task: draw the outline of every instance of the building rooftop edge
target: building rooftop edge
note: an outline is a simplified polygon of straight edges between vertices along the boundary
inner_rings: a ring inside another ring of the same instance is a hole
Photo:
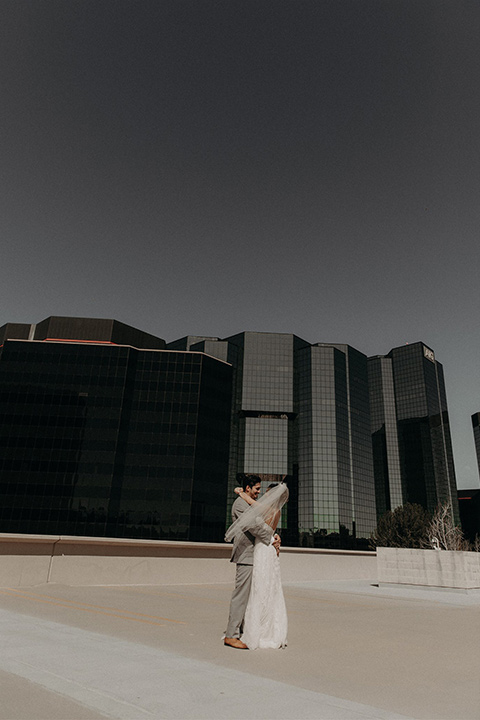
[[[105,347],[105,346],[130,348],[140,352],[171,353],[190,355],[194,354],[208,357],[229,366],[232,364],[228,362],[204,352],[200,351],[189,351],[164,348],[139,348],[133,345],[114,343],[110,341],[80,340],[57,340],[53,339],[39,340],[30,340],[13,338],[4,340],[4,342],[36,344],[42,345],[46,343],[58,345],[64,344],[67,345],[95,345]],[[1,344],[0,348],[4,346]]]

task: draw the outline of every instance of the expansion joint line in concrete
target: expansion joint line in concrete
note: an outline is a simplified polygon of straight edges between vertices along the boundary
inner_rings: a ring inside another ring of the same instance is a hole
[[[47,574],[47,578],[46,583],[50,583],[51,579],[51,575],[53,563],[53,558],[55,554],[55,549],[57,544],[60,540],[60,537],[55,540],[53,544],[51,556],[50,557],[48,570]]]

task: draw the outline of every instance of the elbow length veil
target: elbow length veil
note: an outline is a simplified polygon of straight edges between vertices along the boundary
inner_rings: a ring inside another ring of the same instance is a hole
[[[253,505],[249,506],[240,516],[228,529],[225,535],[225,541],[228,542],[234,539],[237,534],[253,529],[257,526],[269,522],[288,500],[289,492],[286,483],[280,483],[268,491]]]

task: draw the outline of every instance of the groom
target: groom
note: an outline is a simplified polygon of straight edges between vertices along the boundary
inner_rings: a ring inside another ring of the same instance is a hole
[[[273,530],[268,524],[264,523],[248,531],[239,533],[234,539],[231,561],[236,563],[236,570],[235,585],[231,600],[229,618],[224,641],[225,645],[238,649],[248,649],[246,644],[241,641],[240,637],[243,631],[243,622],[250,592],[253,568],[253,550],[256,536],[266,544],[270,544]],[[250,475],[238,474],[237,481],[242,485],[244,492],[254,500],[258,498],[261,486],[261,479],[256,475]],[[236,520],[244,511],[250,507],[245,499],[238,497],[232,505],[232,521]],[[274,545],[278,553],[280,546],[280,537],[275,533],[274,540]]]

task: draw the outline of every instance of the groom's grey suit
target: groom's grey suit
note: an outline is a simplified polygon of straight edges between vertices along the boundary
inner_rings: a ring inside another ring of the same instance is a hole
[[[231,561],[237,563],[235,585],[231,600],[229,618],[225,636],[229,638],[240,638],[243,631],[243,622],[250,592],[253,568],[253,552],[256,536],[265,544],[269,545],[274,532],[272,527],[264,522],[257,524],[248,531],[240,533],[234,537]],[[232,521],[236,520],[242,513],[251,506],[239,496],[232,505]]]

